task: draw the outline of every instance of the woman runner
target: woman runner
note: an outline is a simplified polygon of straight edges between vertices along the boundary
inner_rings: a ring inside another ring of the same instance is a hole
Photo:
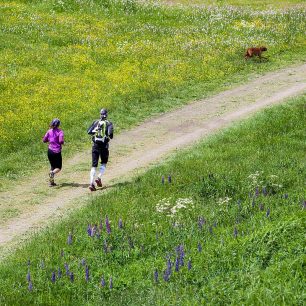
[[[64,143],[64,135],[63,130],[59,129],[60,121],[58,118],[54,118],[50,124],[50,128],[47,132],[43,138],[43,143],[48,143],[49,141],[48,152],[48,157],[51,167],[49,174],[49,186],[51,187],[56,186],[54,179],[55,174],[59,173],[61,171],[62,167],[62,156],[61,154],[62,146]]]

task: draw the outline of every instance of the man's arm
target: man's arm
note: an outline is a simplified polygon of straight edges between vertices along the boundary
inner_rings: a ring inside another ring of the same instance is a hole
[[[107,128],[107,136],[111,139],[113,139],[113,135],[114,129],[112,122],[109,122],[109,124]]]
[[[95,133],[95,131],[94,131],[96,127],[98,122],[99,122],[99,120],[95,120],[89,128],[88,127],[87,133],[90,135],[94,135]]]

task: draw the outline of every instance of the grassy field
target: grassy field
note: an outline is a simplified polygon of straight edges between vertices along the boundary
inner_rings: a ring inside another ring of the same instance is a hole
[[[204,304],[225,305],[302,305],[306,303],[305,288],[305,228],[306,222],[305,181],[306,177],[305,154],[306,95],[291,100],[287,104],[266,110],[252,118],[201,143],[196,147],[182,152],[145,174],[117,187],[95,200],[60,224],[37,235],[22,248],[0,265],[0,305],[99,305],[197,305]]]
[[[133,1],[56,0],[52,1],[10,1],[0,0],[0,91],[1,95],[0,112],[0,188],[47,163],[45,153],[47,147],[40,142],[52,118],[60,117],[67,141],[63,156],[71,156],[78,150],[90,145],[85,131],[87,127],[98,114],[100,107],[107,107],[116,126],[116,132],[128,128],[151,115],[168,110],[194,99],[209,95],[234,83],[245,81],[250,75],[278,68],[305,59],[305,23],[306,13],[304,9],[292,9],[281,11],[263,11],[246,8],[230,8],[225,7],[188,9],[162,7],[158,5],[140,6]],[[267,45],[269,60],[261,63],[256,60],[245,62],[243,56],[245,48],[252,45]]]
[[[294,0],[256,0],[252,1],[238,0],[168,0],[159,0],[160,3],[169,4],[174,5],[172,4],[186,5],[191,6],[189,5],[194,5],[217,6],[222,6],[226,5],[244,7],[250,7],[258,9],[266,9],[273,8],[271,9],[280,8],[286,8],[290,7],[306,5],[306,1]]]

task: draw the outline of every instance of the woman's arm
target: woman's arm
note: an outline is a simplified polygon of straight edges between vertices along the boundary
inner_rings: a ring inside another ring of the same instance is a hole
[[[62,130],[59,134],[59,142],[61,145],[64,144],[64,134]]]
[[[45,143],[49,141],[49,131],[47,131],[47,132],[43,138],[42,141]]]

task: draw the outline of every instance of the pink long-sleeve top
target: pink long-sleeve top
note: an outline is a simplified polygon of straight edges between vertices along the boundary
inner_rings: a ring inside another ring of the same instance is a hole
[[[61,152],[62,146],[63,143],[64,145],[64,134],[62,130],[58,128],[53,128],[55,129],[49,129],[43,138],[43,142],[45,143],[49,142],[49,149],[55,153],[57,153]]]

